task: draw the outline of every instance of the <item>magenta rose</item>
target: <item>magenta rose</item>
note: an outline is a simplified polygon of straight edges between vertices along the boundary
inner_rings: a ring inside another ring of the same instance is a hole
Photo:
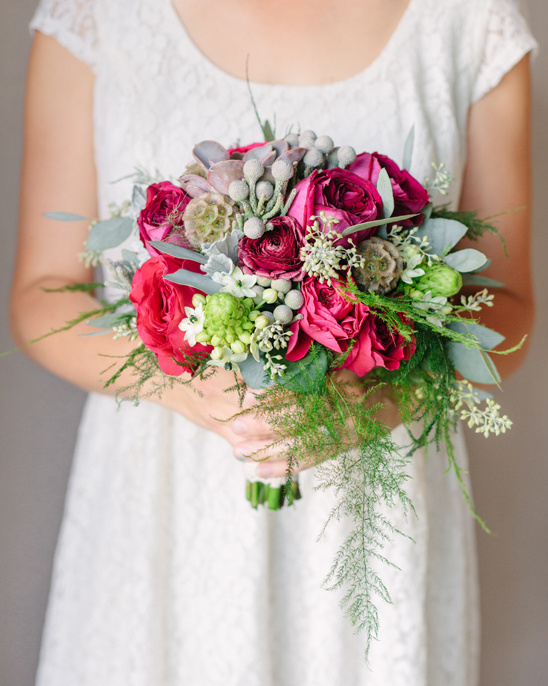
[[[341,232],[346,228],[364,222],[369,222],[382,216],[382,200],[373,183],[345,169],[336,168],[324,171],[314,172],[296,185],[297,194],[292,204],[288,214],[296,219],[305,227],[310,224],[309,217],[318,215],[322,210],[328,215],[333,216],[340,221],[335,227],[337,231]],[[355,242],[366,239],[374,233],[376,229],[367,229],[352,236]]]
[[[188,248],[192,248],[185,237],[182,217],[185,209],[191,199],[182,188],[174,185],[168,181],[164,181],[150,185],[147,189],[147,199],[145,208],[141,212],[137,221],[140,231],[140,237],[152,257],[162,254],[150,245],[150,241],[164,241]],[[168,258],[171,263],[173,258]]]
[[[134,276],[130,298],[135,306],[137,314],[137,329],[142,342],[156,354],[160,368],[164,373],[174,376],[179,376],[184,372],[192,372],[193,368],[185,362],[184,353],[191,354],[201,353],[204,358],[212,350],[211,346],[198,345],[191,347],[185,339],[185,333],[179,329],[179,324],[186,316],[184,307],[192,307],[192,296],[199,291],[190,287],[173,283],[164,279],[163,275],[168,273],[172,270],[163,255],[147,260]],[[197,262],[183,261],[184,267],[195,272],[198,267]]]
[[[385,168],[391,181],[394,197],[394,217],[410,214],[420,213],[430,200],[427,190],[408,172],[402,169],[389,157],[376,153],[364,153],[357,156],[356,160],[347,169],[360,177],[370,181],[376,186],[380,170]],[[401,225],[408,227],[419,225],[424,221],[422,215],[415,218],[402,221]]]
[[[310,277],[303,281],[302,288],[304,299],[303,307],[298,311],[304,317],[291,326],[292,335],[289,341],[286,358],[291,361],[300,359],[305,356],[314,340],[336,353],[346,352],[353,341],[352,349],[341,366],[354,372],[359,376],[363,376],[376,367],[383,367],[390,370],[397,369],[401,361],[408,359],[414,353],[414,343],[406,342],[401,335],[389,331],[385,324],[371,312],[368,307],[357,301],[350,301],[345,296],[343,282],[333,281],[332,287],[326,283],[322,284],[315,278]]]
[[[415,339],[407,341],[396,331],[389,329],[385,322],[378,317],[374,316],[370,318],[370,333],[372,353],[376,363],[375,367],[383,367],[391,371],[399,368],[401,361],[407,360],[411,358],[415,351]]]
[[[293,218],[285,216],[274,217],[270,222],[272,229],[265,232],[261,238],[254,240],[244,236],[239,242],[239,258],[240,266],[245,273],[276,279],[280,278],[289,280],[300,281],[303,277],[300,249],[303,242],[303,230],[297,221]]]
[[[293,334],[289,340],[286,356],[288,360],[298,360],[305,356],[314,340],[336,353],[346,352],[351,341],[355,339],[355,343],[343,366],[362,376],[367,373],[376,366],[372,351],[368,321],[372,317],[368,307],[358,302],[351,302],[344,297],[341,282],[333,281],[333,286],[323,283],[312,277],[303,280],[302,289],[304,300],[303,307],[298,311],[304,317],[290,327]]]

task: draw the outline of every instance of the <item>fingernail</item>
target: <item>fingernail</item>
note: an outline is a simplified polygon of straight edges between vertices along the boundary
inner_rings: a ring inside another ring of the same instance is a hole
[[[266,478],[272,477],[274,475],[274,471],[271,465],[265,463],[263,464],[258,465],[256,470],[258,476]]]
[[[248,433],[248,429],[246,423],[241,420],[237,419],[232,422],[232,431],[238,435],[243,435]]]

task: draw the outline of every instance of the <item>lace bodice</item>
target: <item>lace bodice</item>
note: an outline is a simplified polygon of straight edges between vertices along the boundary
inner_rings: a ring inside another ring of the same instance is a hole
[[[312,128],[331,134],[338,144],[351,144],[358,149],[377,149],[400,160],[404,137],[414,123],[417,136],[412,170],[419,179],[429,173],[430,162],[445,162],[455,180],[451,199],[458,198],[464,159],[464,143],[468,106],[489,90],[534,44],[513,0],[412,0],[386,48],[370,66],[354,77],[328,85],[299,87],[251,84],[261,117],[276,118],[278,132],[282,134],[290,127]],[[214,138],[226,145],[260,137],[245,83],[214,66],[193,44],[169,0],[42,0],[32,25],[51,34],[94,69],[97,76],[96,145],[102,211],[110,201],[127,196],[128,184],[112,185],[111,181],[125,176],[137,166],[177,176],[182,172],[195,141]]]
[[[345,532],[344,523],[334,527],[320,544],[316,540],[332,504],[327,495],[315,492],[313,469],[302,473],[303,500],[283,513],[253,512],[242,498],[243,473],[223,440],[154,405],[122,406],[118,414],[112,398],[91,396],[81,429],[57,557],[38,680],[39,686],[301,686],[476,686],[477,629],[472,522],[456,482],[445,476],[446,454],[416,455],[410,466],[409,493],[419,516],[395,521],[411,538],[399,537],[383,551],[400,569],[383,569],[382,576],[395,602],[382,605],[380,642],[372,649],[370,670],[363,664],[363,642],[353,637],[335,597],[320,586]],[[450,200],[457,203],[465,160],[466,125],[470,104],[483,96],[535,43],[512,0],[412,0],[386,48],[370,66],[352,78],[322,86],[251,85],[260,116],[274,120],[281,136],[290,127],[311,128],[359,150],[379,151],[401,161],[403,145],[411,126],[415,126],[415,151],[410,171],[421,180],[431,173],[431,162],[445,162],[454,180]],[[95,72],[95,146],[101,214],[106,216],[110,202],[123,202],[131,190],[127,176],[138,167],[176,178],[182,173],[196,141],[213,138],[227,146],[260,138],[246,83],[216,68],[193,44],[169,0],[42,0],[31,26],[53,36]],[[464,468],[466,459],[460,436],[455,437],[456,454]],[[402,445],[406,437],[401,426],[393,438]]]

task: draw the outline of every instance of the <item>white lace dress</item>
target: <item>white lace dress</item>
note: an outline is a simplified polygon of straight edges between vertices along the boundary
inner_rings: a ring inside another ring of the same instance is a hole
[[[302,474],[303,500],[283,512],[253,511],[243,497],[244,475],[224,440],[152,404],[117,407],[110,397],[91,395],[83,416],[57,554],[38,677],[38,686],[474,686],[477,682],[478,617],[472,520],[454,478],[443,474],[448,464],[444,454],[415,455],[410,465],[409,491],[418,515],[397,523],[413,540],[400,537],[384,552],[401,570],[386,568],[382,571],[394,603],[379,602],[381,624],[379,641],[372,646],[369,666],[364,665],[363,637],[355,636],[339,608],[337,595],[321,587],[346,526],[333,527],[322,541],[316,541],[330,506],[330,496],[315,491],[313,470]],[[510,0],[413,0],[380,57],[362,73],[331,85],[300,87],[252,84],[260,114],[276,119],[279,133],[291,125],[313,129],[360,150],[378,150],[399,160],[409,127],[415,125],[416,143],[412,171],[420,180],[431,172],[430,162],[445,162],[455,180],[451,200],[458,199],[464,162],[468,106],[489,90],[535,45],[524,22]],[[181,174],[195,142],[208,138],[231,144],[260,138],[245,84],[212,65],[192,43],[169,0],[42,0],[31,26],[55,37],[96,73],[96,151],[101,213],[106,215],[109,203],[127,198],[130,181],[110,183],[141,167],[175,177]],[[467,459],[459,435],[454,439],[461,464]],[[401,426],[394,436],[406,440]]]

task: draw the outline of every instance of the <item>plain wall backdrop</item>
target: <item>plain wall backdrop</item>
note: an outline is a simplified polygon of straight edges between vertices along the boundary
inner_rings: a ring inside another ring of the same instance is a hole
[[[504,392],[499,399],[515,426],[505,437],[488,439],[467,432],[476,507],[496,533],[493,537],[478,531],[483,637],[481,686],[546,686],[548,682],[548,469],[547,452],[548,367],[546,363],[548,323],[548,234],[545,229],[547,210],[542,203],[548,197],[548,148],[545,123],[548,119],[548,54],[541,52],[534,65],[534,130],[533,157],[535,180],[533,264],[539,313],[529,358],[519,374],[504,383]],[[0,685],[5,686],[32,686],[34,679],[55,543],[62,514],[64,495],[84,393],[62,382],[17,353],[0,360]],[[13,264],[16,235],[18,175],[20,162],[24,77],[30,40],[27,27],[37,0],[0,0],[0,349],[0,353],[13,347],[7,324],[7,299]],[[548,2],[533,0],[529,4],[530,22],[540,43],[548,34]]]

